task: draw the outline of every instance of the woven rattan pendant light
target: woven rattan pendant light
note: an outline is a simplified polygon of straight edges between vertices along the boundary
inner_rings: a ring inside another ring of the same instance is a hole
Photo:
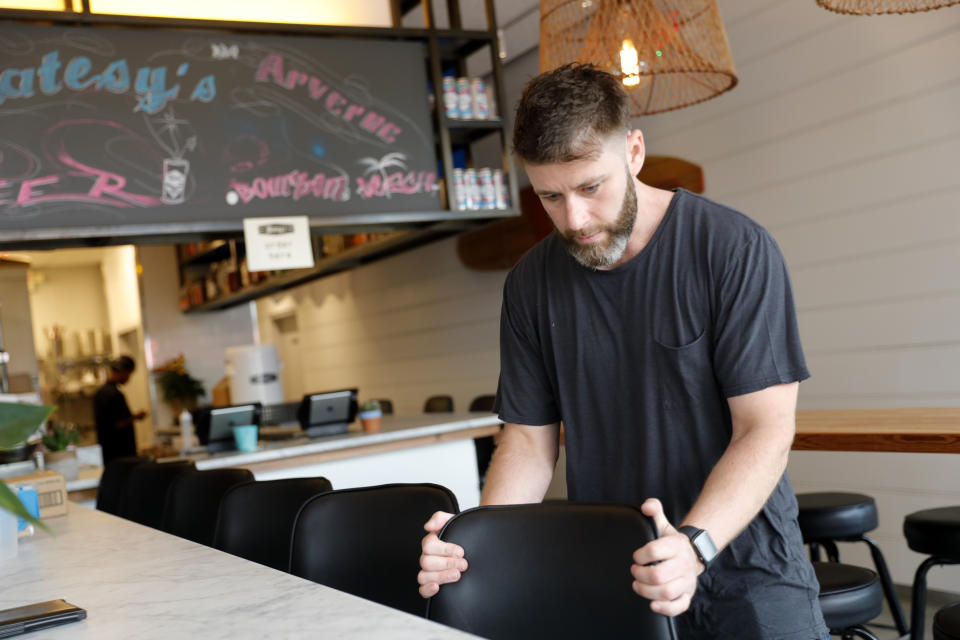
[[[724,27],[715,0],[540,0],[541,20],[539,52],[541,73],[573,61],[592,63],[619,76],[632,101],[631,115],[640,116],[686,107],[707,100],[733,88],[737,79]]]
[[[960,4],[960,0],[816,0],[821,7],[840,13],[859,15],[899,14],[921,12],[940,8],[956,4]]]

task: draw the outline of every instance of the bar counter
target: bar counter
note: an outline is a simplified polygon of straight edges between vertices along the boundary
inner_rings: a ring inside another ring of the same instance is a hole
[[[0,563],[0,609],[61,598],[88,611],[86,620],[28,634],[23,638],[78,639],[143,639],[196,638],[233,640],[251,638],[340,638],[410,640],[437,640],[475,637],[405,613],[128,521],[72,503],[67,516],[46,520],[55,536],[40,532],[20,542],[18,556]],[[411,589],[416,589],[416,576],[411,576]]]
[[[247,468],[260,480],[313,476],[326,476],[336,489],[400,482],[433,482],[447,487],[456,495],[461,509],[478,506],[480,497],[474,438],[494,435],[500,431],[500,420],[492,413],[435,413],[406,416],[383,416],[381,432],[364,434],[357,422],[347,433],[312,439],[302,435],[285,439],[260,441],[257,451],[249,453],[234,451],[211,454],[202,449],[182,456],[193,461],[199,470],[233,467]],[[99,481],[99,473],[92,477],[69,481],[67,485],[70,500],[93,506]]]
[[[796,434],[792,448],[797,450],[863,451],[911,452],[916,453],[960,453],[960,407],[940,408],[901,408],[822,410],[802,410],[797,412]]]

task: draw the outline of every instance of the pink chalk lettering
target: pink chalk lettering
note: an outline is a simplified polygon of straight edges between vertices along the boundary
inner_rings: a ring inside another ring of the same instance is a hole
[[[271,53],[263,60],[256,74],[255,79],[260,82],[272,80],[278,84],[283,85],[283,67],[284,61],[281,55]]]
[[[351,123],[357,123],[361,129],[389,143],[394,143],[403,129],[384,116],[368,110],[365,106],[354,103],[349,97],[349,92],[345,94],[336,90],[331,90],[320,78],[296,69],[284,70],[285,60],[281,54],[269,53],[261,62],[255,75],[255,80],[259,82],[270,82],[289,90],[304,86],[310,98],[317,101],[323,101],[323,105],[329,113]]]
[[[357,192],[363,200],[375,197],[384,197],[389,198],[394,194],[409,195],[432,192],[436,181],[436,175],[432,172],[422,172],[411,171],[406,173],[398,171],[384,176],[375,173],[368,179],[361,177],[356,177]]]
[[[335,91],[329,94],[325,102],[326,108],[338,116],[343,112],[342,106],[349,102],[338,92]]]
[[[386,121],[384,117],[374,112],[368,112],[361,122],[360,127],[372,133],[376,132]]]
[[[396,135],[402,132],[402,129],[393,123],[388,122],[380,128],[377,133],[377,136],[387,142],[391,143],[396,141]]]
[[[64,150],[58,154],[58,159],[64,164],[80,171],[82,175],[95,177],[95,181],[88,193],[88,197],[96,201],[113,206],[126,206],[133,205],[145,207],[160,206],[161,202],[160,198],[145,195],[129,193],[123,190],[126,184],[126,180],[123,176],[108,171],[95,168],[84,164],[70,157]],[[122,204],[104,197],[104,193],[129,203],[129,205]]]
[[[342,201],[348,185],[348,179],[343,176],[327,176],[322,173],[315,173],[312,178],[307,172],[296,170],[276,176],[256,177],[250,184],[235,180],[231,181],[231,189],[235,191],[244,205],[256,199],[291,198],[296,201],[308,197],[325,200]]]
[[[16,206],[23,206],[43,199],[41,194],[32,192],[34,188],[59,182],[59,177],[55,175],[41,177],[25,180],[21,183],[17,199],[15,203]]]
[[[329,87],[321,83],[319,79],[315,77],[311,77],[309,82],[308,89],[310,97],[315,100],[319,100],[325,94]]]
[[[355,116],[360,116],[365,112],[365,108],[359,105],[351,104],[347,109],[344,114],[343,119],[348,122],[351,122]]]

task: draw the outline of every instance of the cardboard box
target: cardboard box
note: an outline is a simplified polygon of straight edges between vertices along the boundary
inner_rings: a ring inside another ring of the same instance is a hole
[[[38,493],[39,513],[41,519],[52,517],[67,515],[67,498],[66,481],[62,474],[47,469],[29,474],[2,479],[14,492],[18,486],[29,484],[35,486]]]

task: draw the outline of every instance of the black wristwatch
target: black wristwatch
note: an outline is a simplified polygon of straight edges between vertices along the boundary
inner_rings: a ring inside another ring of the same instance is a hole
[[[696,554],[705,567],[708,567],[718,553],[716,545],[707,531],[691,526],[680,526],[679,531],[688,537]]]

